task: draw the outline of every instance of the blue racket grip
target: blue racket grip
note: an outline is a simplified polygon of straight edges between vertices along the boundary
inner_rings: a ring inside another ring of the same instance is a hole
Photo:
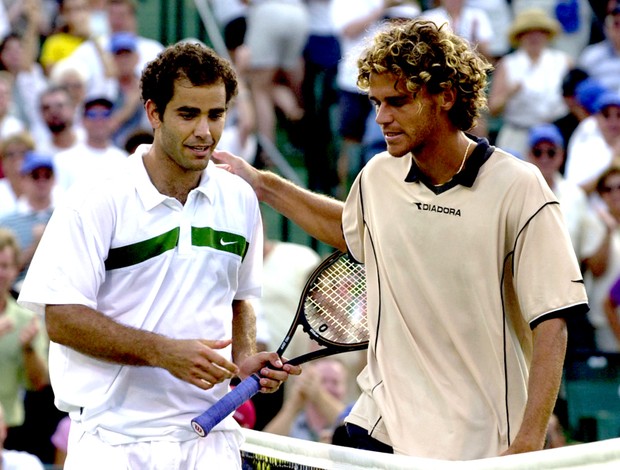
[[[235,388],[225,395],[202,414],[194,418],[191,422],[193,429],[199,436],[204,437],[218,424],[245,402],[260,391],[260,378],[257,374],[253,374],[239,383]]]

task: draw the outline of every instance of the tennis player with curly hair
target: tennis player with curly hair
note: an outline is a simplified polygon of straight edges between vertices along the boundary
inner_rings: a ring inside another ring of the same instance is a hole
[[[368,93],[387,144],[387,151],[374,156],[357,177],[345,203],[299,188],[274,174],[254,169],[239,159],[223,152],[213,157],[250,182],[259,197],[319,239],[349,253],[367,267],[370,338],[367,366],[357,379],[363,391],[347,419],[349,433],[361,448],[446,460],[468,460],[543,449],[547,425],[557,397],[566,345],[565,317],[589,309],[582,278],[556,198],[536,168],[468,133],[486,105],[485,89],[490,65],[459,37],[431,22],[416,20],[388,25],[375,35],[359,59],[358,86]]]

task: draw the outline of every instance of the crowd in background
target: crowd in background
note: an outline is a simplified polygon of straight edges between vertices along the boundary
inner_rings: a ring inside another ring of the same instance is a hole
[[[620,107],[620,2],[612,0],[210,0],[210,5],[241,83],[219,148],[241,155],[257,166],[272,165],[264,141],[280,147],[283,139],[303,156],[309,188],[344,199],[352,178],[368,160],[386,148],[370,102],[356,87],[356,56],[366,39],[386,22],[418,17],[444,24],[471,42],[496,67],[490,79],[488,112],[471,132],[537,166],[560,202],[585,279],[591,310],[587,317],[569,320],[569,359],[580,352],[620,353]],[[54,205],[70,187],[109,171],[153,136],[140,99],[139,71],[165,47],[155,39],[141,36],[136,0],[2,0],[0,6],[0,400],[9,434],[2,434],[4,447],[34,453],[43,462],[61,464],[67,432],[65,415],[55,410],[46,367],[46,333],[41,321],[14,301]],[[315,364],[285,387],[283,396],[258,396],[235,415],[242,425],[277,433],[346,444],[339,425],[357,391],[354,378],[363,365],[363,357],[357,356]],[[265,238],[265,298],[258,307],[262,320],[258,338],[266,349],[275,349],[290,321],[306,277],[321,259],[311,248]]]

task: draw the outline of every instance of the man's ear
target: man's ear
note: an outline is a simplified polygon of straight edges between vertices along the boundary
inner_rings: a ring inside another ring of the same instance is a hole
[[[147,117],[153,129],[160,127],[161,121],[160,114],[154,102],[150,99],[146,101],[145,108]]]
[[[453,86],[449,88],[445,89],[438,95],[438,104],[443,110],[448,111],[453,107],[456,101],[456,97],[457,93]]]

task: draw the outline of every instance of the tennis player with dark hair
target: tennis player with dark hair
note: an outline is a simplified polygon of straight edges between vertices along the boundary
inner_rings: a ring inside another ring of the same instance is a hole
[[[72,420],[65,469],[176,468],[240,468],[240,427],[228,416],[205,440],[196,436],[189,421],[229,390],[229,379],[236,375],[243,377],[261,371],[261,391],[274,392],[290,373],[299,374],[301,368],[284,365],[276,353],[256,353],[255,316],[249,301],[260,294],[262,267],[262,226],[257,198],[248,183],[208,162],[223,130],[228,107],[237,90],[237,80],[231,65],[205,46],[181,42],[164,50],[142,73],[142,96],[154,134],[153,144],[139,147],[115,176],[98,177],[75,185],[54,213],[39,246],[18,302],[45,315],[50,340],[50,373],[58,408],[69,412]]]
[[[359,59],[358,85],[370,95],[388,150],[375,156],[358,175],[345,203],[302,189],[270,172],[259,171],[228,153],[216,153],[213,158],[250,182],[260,198],[319,239],[345,251],[367,267],[369,339],[368,364],[357,380],[363,391],[347,419],[350,435],[364,448],[437,459],[468,460],[543,449],[547,425],[559,390],[566,344],[565,317],[588,309],[581,273],[556,199],[537,168],[465,132],[474,126],[486,104],[485,91],[490,65],[460,38],[428,21],[415,20],[384,27],[373,39]]]

